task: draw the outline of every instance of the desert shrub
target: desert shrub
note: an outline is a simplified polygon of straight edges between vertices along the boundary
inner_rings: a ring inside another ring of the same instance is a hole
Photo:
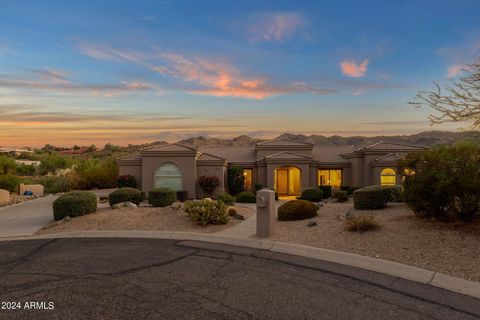
[[[324,186],[319,186],[319,188],[323,193],[323,199],[327,199],[331,197],[332,195],[332,186],[322,185]]]
[[[480,158],[480,145],[472,142],[463,142],[452,145],[439,146],[417,153],[408,155],[400,164],[400,171],[404,178],[404,188],[403,197],[407,205],[417,214],[428,217],[469,220],[479,215],[480,209],[480,172],[479,168]]]
[[[5,155],[0,155],[0,174],[7,174],[12,173],[15,171],[16,165],[15,160],[12,158]]]
[[[214,176],[200,176],[198,180],[199,185],[203,191],[207,194],[211,196],[214,190],[220,185],[220,181],[218,177]]]
[[[348,192],[343,190],[336,190],[333,195],[333,196],[337,201],[338,202],[344,202],[348,201]]]
[[[235,215],[237,212],[235,208],[229,208],[227,214],[228,212],[228,216],[235,216]]]
[[[92,193],[87,191],[76,191],[74,192],[70,192],[63,195],[56,199],[53,203],[53,212],[55,220],[59,220],[64,218],[67,216],[74,217],[83,215],[91,213],[96,211],[97,207],[97,200],[96,195]]]
[[[261,184],[255,184],[254,189],[254,190],[256,194],[259,190],[263,189],[263,185]]]
[[[388,201],[391,202],[402,202],[403,200],[403,190],[401,186],[383,186],[384,191],[387,192],[388,196]]]
[[[42,175],[49,174],[55,174],[58,170],[63,169],[70,168],[73,164],[72,158],[58,154],[55,152],[53,153],[43,155],[40,161],[39,170]]]
[[[62,176],[48,175],[50,176],[35,177],[24,179],[23,182],[25,184],[40,184],[44,186],[45,194],[54,194],[72,191],[78,188],[78,176],[73,173],[69,173],[69,174]]]
[[[126,187],[125,188],[121,188],[110,193],[108,197],[109,202],[110,206],[112,206],[118,203],[127,202],[131,202],[137,205],[142,201],[142,195],[140,191],[134,188]]]
[[[36,170],[34,166],[33,165],[29,165],[21,164],[16,167],[16,173],[21,176],[32,176],[35,174]]]
[[[232,196],[227,193],[225,193],[223,194],[218,196],[218,200],[223,202],[223,203],[227,205],[231,205],[235,203],[235,197]]]
[[[14,175],[10,174],[3,174],[5,175],[0,175],[0,189],[4,189],[9,191],[12,192],[18,192],[18,186],[20,181],[18,177]]]
[[[137,188],[137,180],[135,176],[131,175],[122,175],[118,177],[116,181],[116,187],[119,188],[127,188],[125,187],[132,188]]]
[[[249,191],[245,191],[240,193],[235,197],[237,203],[256,203],[256,195]]]
[[[226,224],[228,221],[228,217],[226,209],[226,205],[220,201],[210,201],[205,199],[203,200],[190,200],[185,203],[185,211],[191,219],[199,224],[204,226],[208,224]]]
[[[317,216],[317,208],[314,203],[306,200],[293,200],[285,203],[281,205],[278,209],[278,221],[289,221],[306,219],[311,218]]]
[[[354,192],[354,208],[358,210],[372,210],[385,208],[390,196],[389,197],[390,192],[382,187],[377,185],[368,186],[358,189]]]
[[[118,167],[115,160],[111,159],[107,160],[91,159],[87,159],[79,163],[75,169],[75,171],[79,177],[80,189],[90,189],[97,188],[102,189],[115,187],[118,175]]]
[[[184,201],[188,200],[188,191],[186,190],[178,190],[180,191],[176,191],[176,199],[181,202],[186,202]]]
[[[235,196],[244,191],[245,190],[244,185],[245,181],[244,170],[241,168],[235,167],[231,167],[233,168],[228,168],[227,173],[227,180],[228,190],[231,195]]]
[[[175,202],[176,200],[176,191],[172,189],[168,188],[159,188],[151,190],[150,190],[148,194],[149,194],[148,200],[151,205],[155,207],[163,207],[168,206]]]
[[[374,230],[378,229],[380,226],[372,214],[360,214],[350,219],[345,221],[345,230],[353,232],[362,232]]]
[[[352,193],[357,189],[359,188],[347,186],[340,186],[340,190],[345,191],[347,191],[348,195],[354,194]]]
[[[299,199],[314,202],[320,202],[323,198],[323,191],[317,188],[310,188],[303,190]]]

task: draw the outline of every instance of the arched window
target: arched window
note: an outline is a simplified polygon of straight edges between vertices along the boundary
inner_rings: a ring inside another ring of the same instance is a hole
[[[182,190],[182,175],[180,169],[175,165],[171,163],[166,163],[161,166],[156,170],[155,177],[155,188],[170,188],[176,190]]]
[[[382,186],[395,186],[396,184],[396,175],[395,171],[391,168],[386,168],[382,170],[380,176],[380,181]]]

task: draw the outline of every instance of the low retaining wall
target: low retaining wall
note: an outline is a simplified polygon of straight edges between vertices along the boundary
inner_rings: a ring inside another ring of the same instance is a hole
[[[29,185],[21,184],[19,186],[19,195],[24,195],[26,191],[27,192],[29,191],[33,193],[32,195],[39,196],[43,196],[44,194],[44,186],[39,184],[33,184]]]
[[[6,204],[10,202],[10,192],[7,190],[0,189],[0,205]]]

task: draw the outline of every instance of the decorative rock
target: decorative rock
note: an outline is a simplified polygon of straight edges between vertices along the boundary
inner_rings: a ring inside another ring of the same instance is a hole
[[[236,213],[235,213],[233,217],[236,219],[241,220],[245,220],[244,216],[240,214]]]
[[[318,225],[317,222],[313,221],[309,221],[311,222],[308,222],[307,226],[310,227],[317,226]]]
[[[124,202],[124,207],[134,209],[139,207],[135,204],[131,202]]]
[[[172,202],[171,208],[176,211],[180,210],[182,207],[182,203],[180,202],[174,202],[173,204]]]
[[[323,202],[319,202],[317,203],[319,207],[322,207],[326,204]]]
[[[64,221],[68,222],[69,220],[70,222],[71,218],[70,216],[66,216],[64,219]]]
[[[349,211],[346,213],[345,214],[344,218],[347,220],[353,219],[355,217],[355,213],[351,211]]]

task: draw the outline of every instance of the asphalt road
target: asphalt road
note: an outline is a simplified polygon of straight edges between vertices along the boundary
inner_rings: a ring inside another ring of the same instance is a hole
[[[380,274],[326,262],[254,249],[198,242],[148,239],[77,238],[69,239],[15,241],[0,242],[0,301],[5,308],[7,302],[19,303],[20,308],[13,310],[0,309],[0,319],[383,319],[477,319],[480,315],[480,301],[466,296]],[[25,309],[29,306],[36,309]]]

